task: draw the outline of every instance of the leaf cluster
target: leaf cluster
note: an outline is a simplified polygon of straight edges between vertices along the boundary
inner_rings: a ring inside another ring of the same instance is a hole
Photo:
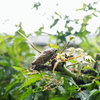
[[[32,54],[30,50],[31,50],[27,43],[25,41],[23,37],[21,37],[16,31],[16,34],[14,35],[10,35],[4,34],[0,35],[1,38],[0,43],[3,44],[1,49],[0,56],[0,75],[1,79],[0,88],[1,92],[0,93],[1,97],[0,98],[1,100],[5,99],[6,100],[10,99],[11,100],[40,100],[38,99],[45,100],[68,100],[72,99],[76,100],[78,99],[83,100],[87,99],[87,100],[98,97],[97,98],[96,100],[98,100],[100,91],[99,88],[100,83],[99,80],[100,80],[99,76],[99,72],[91,67],[90,65],[83,67],[84,65],[79,62],[79,64],[73,64],[77,62],[73,59],[69,61],[66,61],[73,65],[71,65],[69,68],[66,64],[67,67],[63,67],[62,63],[59,64],[57,68],[61,68],[60,71],[55,71],[55,73],[52,73],[54,72],[48,70],[40,71],[31,71],[27,68],[25,67],[31,62],[27,62],[27,59],[31,57]],[[88,70],[88,69],[93,71],[92,73],[96,72],[96,76],[94,76],[91,74],[90,73],[86,74],[81,72],[83,70]],[[69,47],[68,51],[72,50],[69,54],[76,53],[72,51],[82,51],[82,49],[77,49],[73,48],[73,50],[71,49]],[[90,58],[89,57],[85,57],[85,60],[94,60]],[[52,47],[59,48],[59,46],[51,44]],[[63,59],[64,56],[62,55],[61,54],[60,59]],[[76,69],[76,71],[70,70],[72,69]]]

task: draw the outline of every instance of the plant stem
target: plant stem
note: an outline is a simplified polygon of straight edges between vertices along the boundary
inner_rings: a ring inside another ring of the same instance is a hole
[[[37,52],[41,53],[42,52],[35,47],[37,46],[33,46],[35,45],[30,41],[29,40],[27,37],[20,32],[18,30],[18,33],[26,39],[29,43]]]
[[[75,79],[76,79],[77,75],[76,74],[72,72],[68,69],[65,67],[63,69],[65,73]]]
[[[66,46],[67,48],[70,42],[69,40],[67,44],[66,44],[61,52],[62,54],[66,48]]]

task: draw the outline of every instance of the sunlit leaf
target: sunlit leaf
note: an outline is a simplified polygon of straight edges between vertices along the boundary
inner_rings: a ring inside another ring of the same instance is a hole
[[[28,86],[37,81],[41,79],[42,78],[41,74],[35,74],[30,77],[28,79],[27,77],[24,83],[22,85],[20,89],[21,89]]]
[[[58,49],[60,47],[56,44],[49,44],[49,47]]]
[[[100,86],[100,82],[99,81],[95,81],[98,86]]]
[[[3,35],[5,36],[1,35],[0,36],[0,43],[1,43],[9,39],[11,39],[15,36],[11,35]]]
[[[19,67],[13,66],[13,68],[19,71],[25,70],[21,67]]]

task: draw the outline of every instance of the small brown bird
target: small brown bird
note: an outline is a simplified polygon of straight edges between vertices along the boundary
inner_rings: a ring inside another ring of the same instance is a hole
[[[57,49],[53,48],[49,48],[45,50],[32,62],[32,69],[34,69],[37,65],[41,65],[44,64],[51,59],[56,55]]]

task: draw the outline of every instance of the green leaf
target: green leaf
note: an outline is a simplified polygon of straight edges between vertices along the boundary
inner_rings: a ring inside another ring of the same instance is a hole
[[[54,13],[61,18],[62,18],[62,16],[56,12]]]
[[[98,86],[100,86],[100,82],[99,81],[95,81]]]
[[[0,65],[5,66],[11,67],[10,66],[10,64],[9,63],[4,61],[0,61]]]
[[[16,27],[19,27],[19,30],[15,33],[18,33],[18,31],[23,34],[25,35],[25,32],[22,27],[22,22],[20,22],[18,26],[17,24]]]
[[[33,74],[35,75],[31,75],[31,77],[27,78],[26,79],[24,83],[22,85],[20,89],[21,89],[28,86],[37,81],[41,79],[42,78],[41,74]]]
[[[41,27],[36,31],[34,32],[38,35],[41,35],[42,31],[44,28],[45,27]]]
[[[83,7],[79,9],[78,9],[75,11],[86,10],[87,6],[84,2],[83,5]]]
[[[18,81],[15,81],[11,83],[6,87],[6,93],[10,91],[14,85],[18,83]]]
[[[1,43],[9,39],[11,39],[15,36],[11,35],[4,35],[6,36],[0,35],[0,43]]]
[[[51,29],[53,27],[58,23],[59,19],[55,19],[54,22],[50,27]]]
[[[32,95],[32,89],[28,88],[27,91],[26,91],[22,94],[20,96],[17,100],[23,100],[29,96],[31,93]]]
[[[36,4],[35,2],[33,8],[36,8],[37,11],[38,9],[41,4],[40,2],[36,2]]]
[[[87,99],[89,95],[89,91],[86,90],[78,93],[77,94],[76,96],[75,94],[75,98],[79,98],[81,100],[87,100]]]
[[[92,89],[94,85],[93,81],[92,83],[91,83],[80,85],[80,87],[83,87],[87,89],[88,90],[92,90]]]
[[[65,95],[66,93],[65,89],[61,86],[58,86],[58,89],[62,95]]]
[[[34,93],[33,95],[33,93],[29,95],[28,94],[27,98],[23,99],[26,100],[32,100],[33,98]]]
[[[87,66],[82,69],[88,69],[93,71],[97,73],[99,73],[97,71],[89,66]]]
[[[18,67],[13,66],[13,68],[19,71],[22,71],[23,69],[24,68]]]
[[[49,44],[49,47],[58,49],[60,47],[56,44]]]
[[[88,98],[93,95],[95,95],[99,93],[100,93],[100,91],[98,89],[95,89],[91,90],[89,95]]]
[[[51,99],[49,100],[66,100],[66,97],[56,97]]]

